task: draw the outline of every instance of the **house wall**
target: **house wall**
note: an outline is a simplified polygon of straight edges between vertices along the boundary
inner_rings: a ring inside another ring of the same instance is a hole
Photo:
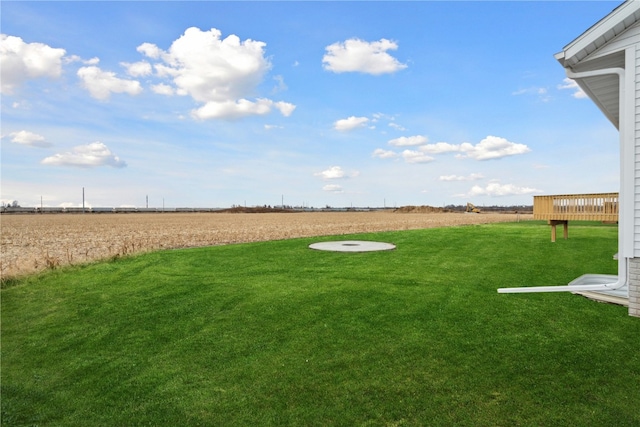
[[[629,294],[629,302],[628,311],[630,316],[640,317],[640,258],[633,258],[630,263],[629,274],[628,290]]]
[[[605,74],[590,73],[590,77],[583,77],[580,84],[612,123],[620,129],[621,160],[619,252],[622,271],[627,277],[619,277],[628,284],[629,307],[629,315],[640,318],[640,1],[626,1],[565,48],[561,54],[556,55],[564,67],[575,73],[624,68],[623,80],[616,84],[609,73]]]
[[[621,178],[626,181],[631,177],[633,184],[632,188],[621,182],[621,192],[623,186],[626,187],[625,197],[631,197],[633,209],[632,221],[626,222],[626,228],[632,232],[633,236],[626,235],[625,239],[631,237],[631,241],[626,244],[626,256],[629,260],[627,276],[629,303],[629,316],[640,317],[640,21],[603,46],[589,58],[590,66],[598,62],[609,61],[607,67],[618,66],[610,61],[618,57],[616,52],[625,52],[624,67],[626,71],[626,93],[633,97],[619,100],[624,106],[625,115],[627,119],[623,121],[628,136],[632,138],[633,143],[626,145],[623,162],[626,163],[626,169],[632,169],[630,174],[628,170]],[[601,64],[596,64],[598,68]],[[628,164],[625,160],[630,160]]]
[[[623,51],[628,47],[636,45],[640,36],[640,23],[636,23],[621,34],[619,34],[616,38],[600,48],[589,56],[589,62],[608,55],[612,53]]]
[[[629,302],[629,316],[640,317],[640,44],[636,35],[635,52],[635,64],[629,64],[628,71],[634,70],[635,74],[635,93],[634,151],[633,155],[635,159],[634,176],[634,221],[633,258],[630,259],[629,268],[628,286]]]
[[[628,69],[635,71],[635,104],[634,142],[634,154],[635,159],[634,176],[634,223],[633,256],[640,259],[640,39],[635,45],[635,64]]]
[[[632,138],[632,143],[626,146],[623,162],[627,171],[621,179],[626,180],[631,179],[633,183],[632,188],[621,182],[621,192],[623,186],[626,187],[625,198],[631,197],[633,209],[632,221],[626,222],[626,228],[632,232],[633,236],[626,235],[625,239],[630,237],[631,241],[625,244],[626,257],[629,259],[628,272],[629,315],[640,317],[640,22],[638,22],[596,51],[581,66],[595,69],[603,67],[621,66],[615,62],[624,57],[624,67],[626,71],[626,92],[633,97],[619,100],[624,106],[626,120],[623,121],[628,136]],[[618,54],[623,52],[625,53],[623,57]],[[629,159],[629,163],[624,162]],[[628,169],[632,170],[630,174]]]

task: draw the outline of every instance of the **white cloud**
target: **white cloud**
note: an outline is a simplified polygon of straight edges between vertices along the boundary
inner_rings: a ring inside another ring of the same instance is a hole
[[[289,117],[293,112],[296,108],[297,107],[293,104],[287,102],[281,101],[273,103],[273,104],[277,110],[279,110],[282,115],[286,117]]]
[[[151,89],[154,93],[162,95],[171,96],[175,94],[175,91],[173,87],[169,85],[163,84],[165,83],[159,83],[161,84],[153,85],[152,84]]]
[[[111,93],[126,93],[130,95],[137,95],[143,90],[139,82],[134,80],[127,80],[116,77],[115,73],[101,70],[99,67],[94,66],[80,67],[77,73],[82,82],[82,86],[89,91],[90,95],[95,98],[101,100],[106,100],[110,98]]]
[[[14,101],[12,104],[12,108],[15,109],[20,109],[27,110],[31,108],[29,102],[25,101],[26,100],[22,100],[20,101]]]
[[[427,163],[436,160],[432,157],[428,156],[423,153],[419,151],[409,150],[404,150],[401,154],[404,159],[407,163]]]
[[[466,196],[470,197],[477,196],[487,196],[496,197],[516,195],[524,195],[529,194],[540,193],[543,191],[529,187],[520,187],[513,184],[505,184],[503,185],[497,182],[489,183],[486,187],[475,186],[474,185]]]
[[[336,193],[341,193],[344,191],[343,190],[342,186],[335,184],[329,184],[322,187],[323,191],[331,192]]]
[[[262,98],[258,99],[254,102],[245,99],[233,100],[229,100],[221,102],[210,101],[203,106],[192,111],[192,116],[199,119],[236,119],[247,116],[254,115],[265,115],[270,113],[273,108],[279,110],[283,116],[288,117],[296,107],[292,104],[284,102],[275,102],[271,100]]]
[[[428,138],[420,135],[405,137],[401,137],[387,141],[390,145],[399,147],[404,146],[416,146],[425,144],[428,142]]]
[[[19,131],[10,133],[9,136],[11,136],[11,142],[23,145],[34,147],[50,147],[52,144],[46,141],[44,136],[24,130]]]
[[[205,102],[216,101],[218,102],[241,98],[257,86],[271,66],[264,54],[265,43],[248,39],[243,42],[235,35],[231,35],[221,40],[221,32],[215,28],[206,32],[194,27],[187,29],[181,37],[174,41],[167,52],[162,52],[161,57],[166,65],[171,69],[175,85],[198,101]]]
[[[261,115],[270,113],[273,109],[278,110],[283,116],[289,116],[295,108],[293,104],[265,99],[248,100],[247,97],[253,94],[271,66],[264,54],[265,43],[248,39],[242,42],[237,35],[230,35],[222,40],[220,31],[214,28],[206,32],[192,26],[186,30],[183,35],[173,42],[166,52],[152,43],[143,43],[136,49],[149,58],[162,61],[153,65],[157,77],[169,79],[174,89],[171,93],[163,86],[154,86],[164,94],[188,95],[204,105],[191,112],[194,117],[202,119],[232,119],[250,115]],[[286,88],[281,77],[276,76],[279,91]]]
[[[155,45],[150,43],[145,42],[139,46],[138,46],[136,50],[146,56],[153,59],[159,59],[163,53],[162,50]]]
[[[563,79],[563,84],[558,85],[557,88],[561,90],[572,90],[575,92],[571,95],[575,98],[580,99],[588,98],[587,94],[581,89],[575,80],[568,78]]]
[[[288,89],[288,87],[284,81],[284,77],[281,75],[277,75],[272,78],[276,81],[277,85],[273,88],[272,93],[276,93],[282,91],[284,91]]]
[[[326,52],[322,60],[324,69],[337,73],[348,72],[359,72],[376,75],[388,73],[394,73],[407,67],[407,65],[401,63],[395,58],[387,53],[388,50],[395,50],[399,47],[395,42],[385,39],[373,42],[367,42],[356,38],[352,38],[342,42],[338,42],[328,46],[325,48]]]
[[[126,163],[112,153],[104,143],[100,142],[94,142],[89,144],[74,147],[70,152],[56,154],[46,158],[41,161],[42,164],[58,166],[72,166],[88,168],[103,166],[109,166],[117,168],[126,167]]]
[[[389,150],[380,149],[376,149],[372,154],[372,157],[375,157],[383,159],[395,158],[399,156],[396,152]]]
[[[393,128],[399,131],[404,131],[407,129],[402,126],[394,122],[390,122],[388,125],[388,126]]]
[[[348,131],[353,130],[360,127],[364,127],[369,120],[367,117],[359,117],[351,116],[345,119],[341,119],[334,122],[334,129],[338,131]]]
[[[343,178],[347,175],[346,174],[342,169],[340,166],[333,166],[328,169],[324,171],[314,174],[316,176],[320,176],[322,179],[326,180],[335,179],[339,179]]]
[[[65,64],[67,64],[75,62],[81,62],[82,60],[82,58],[80,56],[76,55],[67,55],[62,59]]]
[[[348,173],[343,170],[340,166],[333,166],[328,169],[321,172],[315,173],[314,176],[320,177],[324,180],[331,180],[340,179],[355,178],[359,176],[361,172],[353,171]]]
[[[76,62],[80,62],[85,65],[95,65],[99,64],[100,60],[98,57],[94,57],[90,59],[86,60],[82,59],[80,56],[76,55],[68,55],[63,58],[64,64],[68,64]]]
[[[551,100],[551,98],[548,93],[548,89],[544,87],[528,87],[530,88],[521,89],[511,93],[516,96],[523,95],[532,95],[536,96],[543,102],[547,102]]]
[[[477,173],[473,173],[467,176],[451,175],[443,175],[438,178],[439,181],[444,181],[448,182],[453,181],[473,181],[482,179],[485,177],[481,174]]]
[[[53,48],[45,44],[39,43],[26,43],[19,37],[0,34],[0,60],[2,77],[0,88],[0,93],[7,94],[12,94],[16,88],[28,79],[33,79],[43,77],[57,78],[61,75],[62,69],[62,59],[66,51],[60,48]]]
[[[122,62],[121,65],[126,68],[128,75],[135,77],[139,77],[148,76],[152,74],[152,69],[151,64],[145,61],[138,61],[140,62],[130,63]]]
[[[391,121],[395,120],[395,117],[392,115],[387,114],[379,112],[377,113],[373,113],[372,116],[373,117],[372,121],[376,122],[382,119],[385,119]]]
[[[546,164],[544,164],[536,163],[532,165],[533,168],[538,170],[549,169],[550,169],[550,166]]]
[[[431,154],[443,154],[451,152],[457,152],[461,151],[461,145],[450,144],[445,142],[440,142],[433,144],[429,144],[419,147],[420,151]]]
[[[420,145],[427,141],[427,138],[422,136],[415,136],[411,137],[403,137],[395,139],[389,141],[389,144],[397,146],[416,146],[418,150],[405,150],[400,155],[409,163],[423,163],[435,160],[430,155],[446,154],[452,152],[460,153],[455,156],[459,158],[472,158],[478,160],[483,160],[496,159],[508,156],[523,154],[531,151],[526,145],[514,143],[509,141],[504,138],[493,136],[488,136],[479,143],[475,145],[469,143],[453,144],[442,142],[441,143]],[[382,149],[378,149],[373,152],[373,157],[386,158],[397,157],[393,151],[386,151]]]
[[[442,175],[437,179],[440,181],[465,181],[466,179],[467,178],[463,176],[453,175]]]
[[[525,145],[511,142],[504,138],[489,135],[479,143],[475,145],[468,143],[462,143],[460,146],[460,151],[466,154],[463,154],[458,155],[458,157],[467,157],[479,160],[483,160],[498,159],[503,157],[528,153],[532,150]]]

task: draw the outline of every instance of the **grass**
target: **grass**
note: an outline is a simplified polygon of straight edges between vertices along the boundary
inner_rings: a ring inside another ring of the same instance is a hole
[[[550,244],[548,227],[539,221],[280,241],[151,253],[95,264],[60,269],[10,282],[2,291],[2,425],[127,426],[149,425],[444,426],[559,426],[596,425],[637,426],[640,422],[640,320],[628,316],[625,307],[598,303],[570,294],[496,294],[499,286],[563,285],[584,273],[616,274],[617,227],[588,223],[570,226],[570,239]],[[313,241],[359,239],[392,242],[398,246],[394,251],[370,253],[331,253],[307,249]]]

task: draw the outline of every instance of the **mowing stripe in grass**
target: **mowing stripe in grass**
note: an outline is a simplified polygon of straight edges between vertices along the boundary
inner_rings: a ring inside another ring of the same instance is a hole
[[[638,425],[640,397],[640,322],[626,315],[626,309],[566,294],[497,295],[497,287],[564,284],[583,273],[615,273],[616,227],[589,223],[573,225],[571,239],[550,244],[547,226],[533,222],[341,236],[335,238],[392,242],[398,246],[393,252],[337,253],[308,250],[312,238],[152,253],[113,261],[59,270],[23,279],[2,291],[2,416],[5,425],[434,425],[572,425]]]

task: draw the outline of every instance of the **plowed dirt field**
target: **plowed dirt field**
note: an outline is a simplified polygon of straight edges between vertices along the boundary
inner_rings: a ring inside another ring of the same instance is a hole
[[[45,214],[1,215],[1,237],[0,270],[3,278],[32,273],[41,270],[71,264],[75,264],[153,250],[229,244],[235,243],[384,231],[401,230],[514,221],[531,219],[533,215],[499,213],[475,214],[453,213],[404,213],[385,211],[367,212],[234,213],[77,214]]]

